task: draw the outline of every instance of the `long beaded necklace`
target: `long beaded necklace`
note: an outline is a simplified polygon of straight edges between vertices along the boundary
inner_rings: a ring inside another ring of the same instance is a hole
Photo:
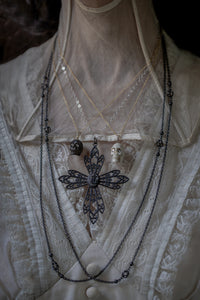
[[[64,218],[60,201],[58,195],[53,172],[49,138],[50,129],[48,117],[49,86],[51,68],[55,46],[55,42],[45,74],[42,86],[41,120],[40,152],[40,202],[42,222],[48,249],[48,251],[53,270],[57,273],[59,277],[67,281],[74,282],[86,282],[92,280],[103,283],[116,284],[127,278],[130,274],[131,269],[133,268],[140,249],[148,229],[157,201],[166,160],[172,112],[173,96],[171,77],[165,40],[163,33],[161,31],[161,37],[163,56],[163,101],[161,122],[161,126],[158,140],[156,143],[157,150],[154,158],[150,175],[145,190],[144,194],[138,208],[129,225],[128,228],[114,253],[103,268],[96,274],[92,275],[88,273],[79,256],[70,235]],[[45,138],[45,141],[52,183],[59,212],[65,235],[76,258],[86,277],[84,278],[76,279],[67,277],[60,271],[60,267],[52,250],[48,233],[44,209],[42,188],[43,186],[43,141]],[[161,167],[156,190],[152,206],[139,242],[133,255],[130,259],[130,261],[125,270],[121,273],[120,277],[110,280],[106,280],[99,278],[111,264],[116,257],[119,251],[122,247],[126,239],[132,230],[147,197],[148,192],[154,176],[158,161],[162,155]],[[164,132],[166,98],[168,101],[169,111],[166,123],[166,132]],[[95,141],[93,149],[97,146]],[[163,140],[165,133],[165,144]],[[164,148],[162,153],[161,148]]]

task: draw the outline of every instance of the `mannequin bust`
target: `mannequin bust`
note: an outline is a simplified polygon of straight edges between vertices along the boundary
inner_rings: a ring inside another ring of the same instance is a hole
[[[165,116],[162,120],[164,87],[163,56],[158,23],[150,0],[75,0],[63,0],[58,31],[54,37],[39,47],[33,48],[9,63],[0,66],[1,129],[2,175],[1,245],[2,271],[0,275],[1,299],[61,299],[72,300],[93,298],[100,299],[170,300],[185,299],[198,300],[200,296],[200,266],[198,260],[200,248],[199,230],[200,226],[199,180],[200,176],[199,91],[200,59],[177,48],[169,37],[165,34],[174,99],[167,155],[157,202],[153,211],[152,209],[162,168],[162,159],[165,153],[162,149],[145,202],[141,203],[152,169],[162,122],[164,118],[164,145],[166,141],[169,104],[165,104]],[[86,174],[87,159],[96,139],[100,156],[103,154],[102,174],[118,169],[130,179],[120,190],[110,190],[103,186],[99,187],[106,209],[96,223],[91,224],[83,210],[86,193],[85,187],[69,190],[57,179],[72,170]],[[42,95],[40,86],[57,36],[50,74],[48,120],[51,130],[49,140],[52,170],[49,166],[47,153],[40,139]],[[53,270],[44,228],[46,228],[53,256],[63,275],[74,280],[64,280]],[[77,138],[83,143],[83,152],[79,155],[70,155],[70,143]],[[56,200],[54,185],[51,180],[52,172],[64,220],[74,247],[70,245]],[[120,159],[112,159],[112,149],[115,144],[120,150]],[[96,281],[94,276],[112,260],[108,267],[99,277],[101,281]],[[43,201],[41,206],[41,147],[43,151],[42,178],[42,191]],[[128,273],[124,273],[136,252],[137,256]],[[124,280],[111,284],[105,282],[119,278],[122,273]],[[88,279],[79,261],[92,277]],[[41,211],[43,205],[46,227],[44,226]],[[132,221],[138,210],[137,220]]]

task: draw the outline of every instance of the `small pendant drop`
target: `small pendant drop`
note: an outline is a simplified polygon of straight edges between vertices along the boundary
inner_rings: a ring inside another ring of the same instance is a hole
[[[69,154],[73,155],[77,155],[80,156],[83,150],[83,144],[80,140],[76,139],[74,140],[70,143],[70,151],[71,153]]]
[[[121,161],[123,156],[123,149],[121,144],[119,143],[115,143],[112,147],[111,149],[112,163],[116,163]]]

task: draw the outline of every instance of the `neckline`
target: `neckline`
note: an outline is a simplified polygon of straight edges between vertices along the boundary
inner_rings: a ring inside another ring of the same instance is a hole
[[[18,140],[23,141],[28,141],[37,139],[37,135],[31,135],[25,134],[27,127],[33,116],[38,110],[41,104],[41,99],[40,99],[27,120],[24,125],[17,137]],[[151,64],[151,62],[147,52],[146,51],[145,59],[150,70],[151,78],[152,78],[157,90],[160,97],[155,97],[161,99],[163,94],[158,77],[154,68]],[[67,2],[68,11],[68,15],[67,26],[65,29],[65,38],[63,42],[63,46],[61,52],[64,53],[66,46],[70,29],[71,13],[71,1]],[[52,138],[52,142],[60,142],[69,141],[67,138],[60,135]],[[137,26],[140,27],[139,32],[140,32],[139,37],[143,40],[143,44],[144,44],[144,40],[143,36],[142,27],[139,20],[139,16],[137,11],[137,16],[136,23],[139,23]],[[56,37],[55,35],[47,45],[46,57],[48,57],[49,53],[52,48],[53,42]],[[98,136],[98,140],[107,141],[114,141],[113,136],[106,136]],[[176,57],[172,57],[172,74],[177,61],[177,54]],[[149,140],[150,139],[144,135],[146,134],[141,134],[137,135],[138,140],[139,139]],[[83,137],[83,140],[88,141],[94,140],[90,135],[88,135]],[[50,88],[54,82],[55,78],[54,72],[51,77],[50,84]],[[133,137],[129,135],[123,136],[124,139],[135,139],[135,133]],[[133,7],[134,13],[137,9],[135,0],[132,0]],[[56,66],[56,72],[60,66],[61,62],[59,59]],[[167,43],[170,42],[170,38],[169,40],[167,36]],[[154,124],[154,128],[156,128],[157,124]],[[155,99],[155,103],[159,101]]]
[[[114,0],[107,4],[97,8],[94,8],[86,5],[81,2],[81,0],[77,0],[75,1],[79,6],[80,8],[89,13],[98,14],[104,13],[111,10],[117,6],[122,0]]]

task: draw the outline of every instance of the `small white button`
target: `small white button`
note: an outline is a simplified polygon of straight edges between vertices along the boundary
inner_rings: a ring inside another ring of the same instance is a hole
[[[86,289],[86,294],[88,298],[95,298],[99,293],[97,288],[95,287],[90,287]]]
[[[97,274],[100,270],[100,268],[98,264],[94,263],[90,263],[90,265],[89,263],[86,269],[89,274],[93,275]]]

